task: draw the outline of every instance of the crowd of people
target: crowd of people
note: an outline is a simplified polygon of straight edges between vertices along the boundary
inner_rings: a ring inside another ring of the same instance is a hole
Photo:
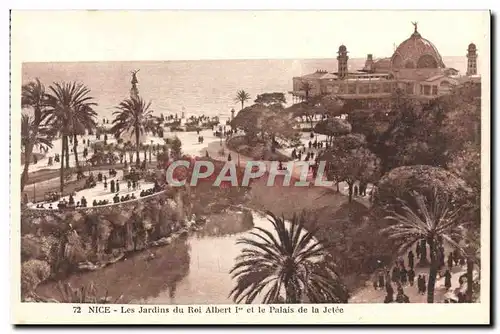
[[[72,193],[74,194],[70,194],[68,200],[64,198],[60,199],[57,205],[58,210],[77,208],[83,208],[87,207],[87,199],[83,195],[80,200],[80,201],[75,202],[74,196],[75,198],[76,194],[77,193]],[[36,205],[36,208],[42,209],[46,209],[45,204],[44,203],[40,203]],[[49,209],[53,209],[52,203],[49,203],[48,207],[47,208]]]
[[[134,193],[131,194],[123,195],[120,197],[117,193],[113,198],[113,203],[118,203],[127,201],[131,200],[135,200],[136,198]]]
[[[115,193],[115,195],[112,199],[114,204],[115,203],[138,199],[133,192],[125,195],[120,196],[120,180],[115,179],[118,173],[115,169],[109,169],[107,175],[101,172],[100,171],[94,179],[94,175],[91,171],[86,181],[86,185],[88,184],[95,188],[96,181],[102,183],[105,189],[108,189],[108,184],[110,193]],[[88,204],[85,195],[81,197],[80,201],[75,201],[76,193],[74,193],[69,195],[68,199],[62,197],[58,202],[57,207],[59,210],[79,208],[86,208]],[[140,189],[140,176],[133,168],[126,182],[128,192]],[[156,180],[154,185],[151,189],[141,190],[140,197],[149,196],[162,190],[162,188]],[[92,202],[92,206],[99,206],[111,204],[110,199],[94,199]],[[35,208],[42,209],[53,209],[52,203],[38,203]],[[61,196],[52,192],[46,201],[54,202],[56,200]]]
[[[415,285],[415,277],[416,279],[416,286],[418,294],[425,295],[427,291],[427,283],[428,279],[425,273],[420,273],[417,277],[415,271],[415,262],[420,260],[423,264],[427,264],[427,246],[424,240],[416,244],[416,256],[411,249],[407,255],[407,261],[408,267],[406,267],[404,258],[400,258],[395,262],[391,272],[387,269],[380,271],[374,280],[373,285],[375,290],[386,289],[386,295],[384,299],[384,303],[400,302],[410,302],[408,297],[404,293],[403,288],[407,286],[412,287]],[[452,286],[451,280],[452,276],[451,272],[454,266],[460,265],[461,266],[465,265],[465,260],[458,250],[449,253],[447,261],[447,266],[445,269],[445,259],[443,243],[441,239],[438,249],[438,271],[437,278],[444,278],[444,285],[446,290],[450,290]],[[397,294],[394,299],[394,292],[393,283],[397,288]]]
[[[233,135],[237,134],[237,130],[235,129],[227,129],[224,127],[220,125],[218,127],[216,126],[214,127],[213,132],[213,136],[222,138],[225,137],[226,139],[229,138]]]

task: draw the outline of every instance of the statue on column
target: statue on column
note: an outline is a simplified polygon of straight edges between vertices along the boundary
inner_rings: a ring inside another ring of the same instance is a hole
[[[131,97],[136,98],[140,95],[139,94],[137,86],[138,80],[136,75],[139,70],[134,70],[136,71],[131,71],[132,76],[131,85],[132,83],[131,93]]]
[[[417,33],[418,33],[418,22],[412,22],[412,23],[414,26],[414,32]]]

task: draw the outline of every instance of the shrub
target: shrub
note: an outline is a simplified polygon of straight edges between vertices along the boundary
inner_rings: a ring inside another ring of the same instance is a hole
[[[59,242],[56,238],[50,236],[43,236],[37,237],[28,233],[21,238],[21,260],[26,261],[32,259],[42,260],[50,262],[51,254],[51,248]]]
[[[172,126],[171,128],[170,126],[170,131],[173,132],[183,132],[185,131],[184,128],[176,126]]]
[[[34,292],[39,284],[43,281],[49,278],[51,273],[50,266],[47,262],[39,260],[32,259],[22,263],[21,269],[21,293],[23,298]]]
[[[81,288],[72,288],[69,283],[64,283],[58,282],[58,288],[62,297],[61,296],[60,302],[65,303],[82,303],[101,304],[116,303],[123,297],[121,296],[113,301],[112,300],[107,291],[101,296],[97,291],[93,282],[92,282],[86,286],[82,286]]]

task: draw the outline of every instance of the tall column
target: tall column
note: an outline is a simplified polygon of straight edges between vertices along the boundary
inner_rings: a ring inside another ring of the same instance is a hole
[[[132,71],[132,78],[131,82],[132,86],[130,92],[131,99],[132,98],[139,98],[139,92],[137,86],[138,80],[136,75],[139,70],[134,70],[136,71]]]

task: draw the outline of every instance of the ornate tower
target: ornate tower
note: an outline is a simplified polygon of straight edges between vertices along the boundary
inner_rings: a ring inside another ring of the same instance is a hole
[[[348,52],[345,45],[341,45],[338,50],[338,58],[337,56],[338,64],[338,75],[340,79],[343,79],[347,77],[348,71],[348,65],[347,63],[349,58],[347,55]]]
[[[132,86],[130,92],[131,99],[132,98],[139,98],[139,92],[137,86],[138,81],[136,75],[139,70],[136,70],[131,72],[132,74],[132,78],[131,82]]]
[[[467,65],[467,70],[466,75],[469,76],[473,75],[477,75],[477,50],[475,44],[471,43],[468,47],[467,60],[468,58]]]

